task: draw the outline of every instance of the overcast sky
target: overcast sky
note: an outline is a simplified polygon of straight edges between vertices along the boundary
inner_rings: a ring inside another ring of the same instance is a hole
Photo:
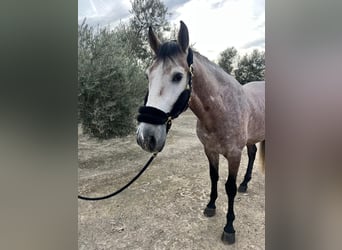
[[[169,21],[173,24],[179,25],[180,20],[184,21],[189,30],[190,42],[203,55],[212,60],[217,60],[219,53],[228,47],[234,46],[242,53],[249,52],[255,48],[264,50],[265,44],[265,0],[165,0],[163,1],[171,14]],[[78,0],[78,16],[79,24],[86,16],[88,24],[95,25],[115,25],[122,21],[127,21],[130,16],[129,10],[130,10],[130,0]]]

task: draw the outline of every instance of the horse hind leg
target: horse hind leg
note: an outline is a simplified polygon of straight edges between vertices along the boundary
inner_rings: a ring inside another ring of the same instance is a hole
[[[217,184],[219,177],[219,172],[218,174],[219,166],[219,155],[215,153],[211,153],[207,151],[206,150],[206,154],[209,162],[209,170],[211,182],[211,187],[210,200],[203,212],[206,217],[211,217],[215,215],[216,211],[216,207],[215,203],[218,196],[217,189]]]
[[[246,172],[243,180],[240,185],[237,192],[244,193],[247,191],[248,186],[248,182],[251,180],[252,176],[253,165],[255,160],[257,149],[256,145],[254,144],[252,145],[247,145],[248,160],[248,164]]]

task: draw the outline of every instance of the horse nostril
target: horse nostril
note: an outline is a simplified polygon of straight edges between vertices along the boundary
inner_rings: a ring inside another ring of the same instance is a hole
[[[156,140],[154,136],[150,136],[148,142],[149,142],[149,146],[150,150],[154,150],[156,146]]]

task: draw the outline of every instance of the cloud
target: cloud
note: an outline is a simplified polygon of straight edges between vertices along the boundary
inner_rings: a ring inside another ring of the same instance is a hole
[[[221,8],[227,0],[222,0],[218,1],[214,3],[211,4],[211,9],[214,9]]]
[[[165,5],[172,14],[169,18],[170,24],[179,27],[179,20],[184,21],[188,27],[190,35],[190,43],[195,45],[195,49],[212,60],[217,59],[219,53],[228,47],[233,46],[242,52],[247,52],[253,48],[263,49],[265,45],[265,0],[164,0]],[[83,17],[87,17],[87,23],[94,26],[99,25],[110,25],[115,26],[120,20],[125,21],[131,16],[129,12],[131,6],[130,1],[124,0],[79,0],[79,22],[83,21]]]
[[[183,20],[188,27],[190,35],[190,44],[196,43],[195,48],[202,54],[212,60],[217,59],[219,53],[228,47],[234,46],[240,51],[244,52],[249,49],[248,45],[256,46],[256,43],[252,44],[253,41],[264,37],[264,13],[263,0],[246,1],[242,0],[214,1],[204,0],[192,0],[176,9],[177,19],[171,20],[178,26],[179,20]],[[259,45],[262,47],[262,41]]]
[[[165,5],[168,9],[170,11],[172,11],[185,4],[188,2],[192,1],[190,0],[167,0],[163,1]]]
[[[264,48],[265,46],[265,37],[262,37],[257,39],[247,42],[244,46],[243,44],[242,49],[260,48]]]
[[[265,0],[253,0],[252,3],[252,5],[253,15],[257,16],[262,15],[264,16],[265,10]]]
[[[130,1],[120,0],[113,1],[111,0],[87,0],[79,1],[78,14],[78,20],[80,24],[85,17],[87,23],[92,26],[100,25],[100,26],[112,24],[117,24],[121,20],[128,19],[131,15],[129,12],[131,5]],[[166,0],[163,1],[169,12],[174,13],[176,9],[192,0]],[[173,15],[169,18],[175,18]]]
[[[82,22],[86,17],[86,21],[89,25],[94,26],[100,25],[101,26],[113,24],[117,23],[121,20],[128,18],[130,15],[129,10],[131,5],[126,3],[129,1],[120,0],[122,1],[98,0],[89,0],[87,1],[79,1],[78,22]]]

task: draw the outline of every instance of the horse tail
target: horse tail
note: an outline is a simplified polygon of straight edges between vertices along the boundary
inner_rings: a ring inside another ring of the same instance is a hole
[[[263,140],[260,144],[259,151],[261,163],[261,169],[264,174],[265,172],[265,140]]]

